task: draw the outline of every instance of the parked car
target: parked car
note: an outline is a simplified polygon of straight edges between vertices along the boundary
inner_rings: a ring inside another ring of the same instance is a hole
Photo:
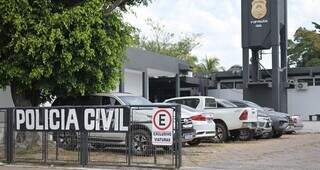
[[[252,108],[239,108],[235,107],[223,108],[218,108],[216,100],[214,97],[200,96],[191,96],[187,97],[179,97],[165,100],[166,103],[176,103],[186,105],[195,109],[200,110],[205,113],[213,114],[213,118],[216,125],[216,134],[218,142],[223,142],[227,140],[232,134],[236,134],[240,135],[240,131],[248,131],[255,130],[257,126],[257,110]]]
[[[144,98],[139,96],[135,96],[127,93],[99,93],[91,96],[74,98],[58,98],[53,102],[52,106],[63,106],[70,105],[68,106],[83,105],[96,105],[94,106],[103,105],[108,105],[112,106],[123,105],[154,105],[150,101]],[[158,107],[147,107],[141,108],[133,109],[131,117],[135,123],[132,129],[132,152],[137,155],[144,155],[150,153],[152,148],[151,135],[152,124],[151,123],[151,118],[155,108]],[[103,133],[91,132],[89,136],[89,141],[94,147],[99,148],[103,148],[107,146],[122,145],[126,145],[128,141],[127,133],[111,133],[113,132]],[[192,141],[195,135],[192,123],[192,119],[187,115],[181,114],[182,130],[182,142]],[[68,149],[74,149],[77,145],[77,141],[79,137],[75,133],[69,132],[65,132],[60,135],[58,140],[63,140],[61,141]]]
[[[262,107],[255,103],[249,101],[241,100],[229,100],[233,103],[240,107],[250,107],[255,108],[259,111],[258,112],[266,114],[271,117],[272,123],[272,130],[268,137],[271,138],[271,137],[276,138],[277,138],[281,137],[283,133],[286,129],[288,127],[290,118],[289,114],[278,112],[275,111],[271,109]]]
[[[264,113],[258,112],[257,117],[258,115],[257,129],[256,127],[255,131],[241,130],[239,135],[235,135],[241,140],[249,140],[254,137],[258,138],[262,137],[266,137],[272,130],[272,121],[270,117]],[[219,108],[234,108],[238,107],[238,106],[231,102],[227,100],[223,99],[216,99],[218,107]]]
[[[293,115],[292,117],[291,115],[291,119],[293,123],[293,124],[290,125],[286,128],[285,132],[289,134],[294,133],[299,130],[303,129],[304,125],[303,124],[303,120],[302,122],[301,116],[297,115]]]
[[[202,113],[202,112],[185,105],[181,105],[181,114],[183,114],[187,117],[190,117],[192,120],[193,128],[195,129],[196,133],[194,139],[191,141],[186,142],[191,146],[195,146],[199,145],[202,141],[213,141],[216,135],[216,127],[214,122],[213,115]],[[166,103],[155,103],[158,104],[168,104]]]

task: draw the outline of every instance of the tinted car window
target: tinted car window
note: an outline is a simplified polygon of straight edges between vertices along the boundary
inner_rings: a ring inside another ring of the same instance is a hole
[[[146,98],[135,96],[119,96],[120,99],[128,105],[152,105],[152,103],[148,100]]]
[[[208,108],[216,108],[217,107],[217,103],[216,103],[215,99],[207,98],[205,100],[205,107]]]
[[[99,96],[82,96],[80,97],[58,97],[52,104],[52,106],[74,106],[97,105],[101,105],[101,97]]]
[[[120,104],[115,98],[111,97],[103,97],[102,101],[102,105],[120,105]]]
[[[200,101],[199,99],[180,99],[176,100],[171,100],[166,103],[175,103],[184,105],[188,106],[192,108],[196,108],[198,105]]]

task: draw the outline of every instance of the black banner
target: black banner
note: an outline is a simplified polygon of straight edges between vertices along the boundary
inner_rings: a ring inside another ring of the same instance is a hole
[[[128,131],[128,128],[130,117],[129,109],[125,108],[116,108],[94,107],[66,107],[62,108],[60,107],[58,108],[20,108],[14,109],[15,129],[17,131],[83,131],[106,132],[124,132]]]

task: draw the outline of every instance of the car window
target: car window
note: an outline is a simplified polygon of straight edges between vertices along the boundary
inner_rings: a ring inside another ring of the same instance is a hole
[[[195,107],[196,109],[200,101],[200,99],[192,98],[189,99],[179,99],[167,101],[167,103],[173,103],[185,105],[195,109]]]
[[[102,105],[120,105],[119,100],[118,102],[115,98],[111,97],[103,97],[102,101]]]
[[[205,108],[216,108],[217,107],[217,103],[216,103],[215,99],[207,98],[205,100]]]
[[[233,104],[233,103],[228,101],[228,100],[219,99],[217,102],[218,103],[223,107],[226,108],[232,108],[239,107],[237,105]]]
[[[145,98],[144,97],[136,96],[119,96],[119,97],[122,101],[126,103],[126,105],[152,105],[152,102],[151,102]]]
[[[217,104],[217,108],[225,108],[222,104],[218,103]]]

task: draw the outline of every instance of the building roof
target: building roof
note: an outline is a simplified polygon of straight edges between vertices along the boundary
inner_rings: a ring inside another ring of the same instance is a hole
[[[184,61],[177,59],[177,58],[159,54],[151,52],[136,48],[129,48],[127,51],[127,60],[126,65],[125,67],[129,69],[140,70],[144,70],[147,68],[156,69],[178,74],[181,71],[189,71],[190,69],[189,65]]]

